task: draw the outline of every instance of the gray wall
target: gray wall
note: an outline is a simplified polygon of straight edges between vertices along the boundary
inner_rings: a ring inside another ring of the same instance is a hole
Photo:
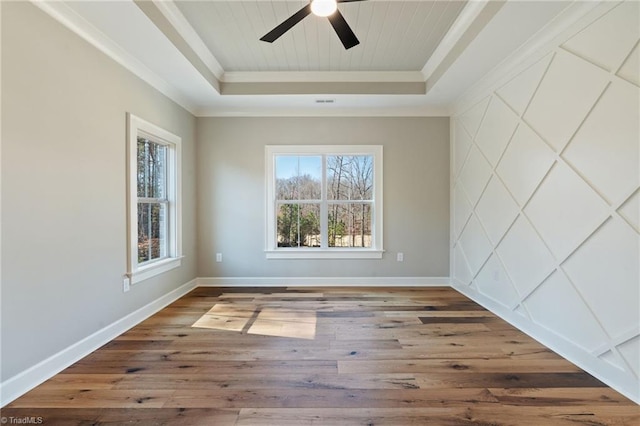
[[[1,377],[3,381],[73,344],[196,277],[195,240],[195,118],[29,3],[2,3],[2,224]],[[129,293],[122,292],[122,276],[126,270],[126,112],[131,112],[183,137],[183,244],[185,257],[182,267],[133,287]]]
[[[198,218],[198,274],[202,277],[447,277],[449,270],[448,246],[449,242],[449,119],[445,117],[433,118],[201,118],[197,122]],[[384,243],[386,252],[381,260],[265,260],[265,195],[264,146],[271,144],[361,144],[384,145]],[[396,252],[404,252],[404,263],[396,262]],[[223,263],[216,263],[214,255],[219,252],[223,254]]]

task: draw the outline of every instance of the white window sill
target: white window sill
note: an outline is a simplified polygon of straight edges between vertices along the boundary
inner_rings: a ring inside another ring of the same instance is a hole
[[[181,261],[183,257],[168,258],[140,267],[134,272],[128,274],[131,280],[131,284],[135,284],[181,266]]]
[[[288,249],[266,250],[266,259],[381,259],[385,250],[365,249],[314,249],[310,248],[301,250],[297,249]]]

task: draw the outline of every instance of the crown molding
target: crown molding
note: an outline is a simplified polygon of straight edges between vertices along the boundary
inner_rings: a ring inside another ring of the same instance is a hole
[[[344,72],[241,72],[225,73],[221,86],[221,95],[329,95],[350,94],[361,95],[402,94],[425,95],[426,85],[420,72]]]
[[[185,38],[177,30],[174,25],[167,17],[159,7],[160,2],[153,2],[141,0],[133,0],[133,2],[151,21],[166,37],[180,53],[206,81],[216,92],[220,93],[220,82],[218,78],[201,57],[191,46]]]
[[[426,63],[421,71],[424,80],[428,79],[440,65],[457,44],[486,6],[489,0],[481,0],[477,1],[469,1],[460,13],[431,56]]]
[[[425,82],[366,82],[351,82],[337,81],[335,82],[290,82],[276,83],[268,82],[222,83],[220,92],[224,95],[343,95],[347,94],[352,95],[424,95],[426,87]]]
[[[382,108],[337,108],[325,105],[320,107],[312,108],[285,108],[243,107],[238,109],[220,108],[203,108],[196,111],[197,117],[449,117],[448,108],[435,106],[396,107]]]
[[[325,83],[342,82],[366,83],[375,82],[417,82],[424,83],[425,80],[420,71],[304,71],[300,72],[296,71],[276,71],[274,72],[226,72],[222,77],[221,82],[226,83],[274,83],[297,82],[312,83],[321,82]]]
[[[171,99],[194,115],[197,106],[186,97],[178,90],[113,41],[106,35],[78,14],[63,2],[43,1],[32,0],[31,2],[44,12],[121,65],[157,90]]]
[[[506,0],[481,0],[468,2],[431,57],[422,69],[422,73],[425,80],[425,93],[430,91],[440,79],[450,68],[474,40],[492,20],[504,5]]]
[[[193,51],[203,62],[207,67],[215,76],[220,81],[226,72],[225,71],[215,56],[211,52],[203,41],[179,9],[173,0],[153,0],[153,3],[180,35]]]

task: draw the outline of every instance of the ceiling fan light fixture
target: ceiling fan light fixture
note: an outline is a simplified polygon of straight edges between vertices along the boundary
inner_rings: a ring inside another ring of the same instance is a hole
[[[316,16],[325,17],[332,15],[337,9],[337,4],[336,0],[311,0],[311,9],[312,13],[316,15]]]
[[[360,42],[341,13],[337,8],[337,2],[358,2],[366,0],[311,0],[306,5],[263,36],[259,40],[271,43],[275,41],[310,14],[326,17],[330,23],[345,49],[349,49],[359,44]]]

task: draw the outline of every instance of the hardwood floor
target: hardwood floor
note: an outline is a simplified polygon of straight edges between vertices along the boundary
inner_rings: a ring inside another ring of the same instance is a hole
[[[136,424],[141,425],[490,425],[640,425],[640,407],[473,302],[449,288],[262,288],[240,289],[199,288],[127,332],[2,409],[1,415],[5,419],[30,417],[46,425]]]

